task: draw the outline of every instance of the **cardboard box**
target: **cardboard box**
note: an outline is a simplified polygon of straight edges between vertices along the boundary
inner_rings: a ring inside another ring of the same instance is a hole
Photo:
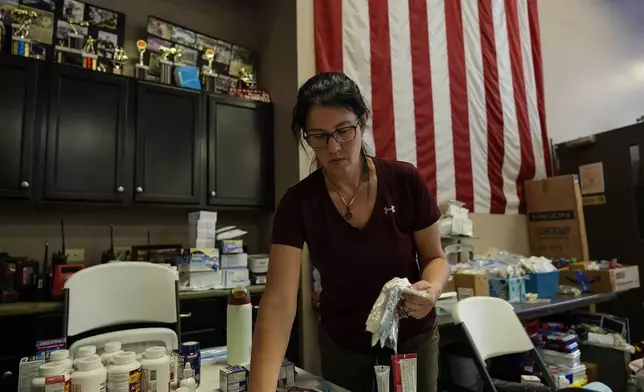
[[[464,274],[462,275],[454,275],[454,282],[458,295],[458,299],[461,300],[469,297],[478,296],[490,296],[489,285],[489,281],[488,276],[483,274],[477,275],[468,275]]]
[[[589,256],[582,200],[579,184],[576,176],[566,175],[540,180],[526,181],[525,186],[525,192],[528,220],[528,229],[531,253],[536,256],[542,256],[554,259],[563,258],[575,258],[579,260],[590,260]]]
[[[456,292],[456,288],[454,279],[451,275],[448,281],[444,286],[442,291],[443,293],[452,292]]]
[[[598,381],[598,368],[597,364],[593,363],[586,362],[582,362],[582,363],[586,368],[586,374],[589,383]]]
[[[623,268],[608,270],[595,271],[573,270],[564,270],[560,271],[560,285],[571,285],[581,287],[583,291],[584,286],[588,286],[588,292],[593,293],[606,293],[624,291],[640,287],[639,274],[638,266],[624,266]]]

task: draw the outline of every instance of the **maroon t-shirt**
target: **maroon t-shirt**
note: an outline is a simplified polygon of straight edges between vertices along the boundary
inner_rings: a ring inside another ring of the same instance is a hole
[[[440,215],[439,210],[415,167],[408,163],[388,161],[373,158],[378,179],[376,200],[372,214],[364,228],[358,229],[348,223],[334,205],[325,184],[323,173],[319,169],[288,190],[278,206],[274,219],[272,243],[302,248],[304,243],[308,245],[311,262],[320,273],[322,289],[320,297],[321,326],[335,342],[347,349],[360,352],[369,352],[371,345],[371,334],[365,330],[365,322],[384,284],[395,277],[407,277],[412,284],[420,280],[413,233],[428,227],[437,221]],[[420,320],[409,318],[401,320],[400,326],[399,343],[430,329],[433,325],[436,316],[433,310],[426,318]]]

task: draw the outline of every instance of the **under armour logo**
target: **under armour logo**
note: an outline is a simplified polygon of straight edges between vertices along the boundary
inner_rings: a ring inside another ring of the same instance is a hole
[[[389,206],[391,207],[384,207],[384,211],[385,215],[392,213],[392,214],[396,212],[396,209],[394,205]]]

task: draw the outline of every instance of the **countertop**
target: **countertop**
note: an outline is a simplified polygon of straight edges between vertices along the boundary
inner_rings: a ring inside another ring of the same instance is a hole
[[[0,304],[0,317],[26,315],[34,314],[51,313],[63,310],[63,302],[50,301],[48,302],[21,302]],[[220,297],[225,297],[230,293],[230,289],[217,289],[205,291],[189,291],[180,293],[180,299],[185,300],[202,299]],[[263,292],[265,285],[253,285],[248,287],[250,294]]]

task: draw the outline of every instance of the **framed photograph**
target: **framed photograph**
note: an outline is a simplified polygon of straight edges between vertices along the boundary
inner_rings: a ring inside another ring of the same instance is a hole
[[[200,51],[205,51],[206,49],[210,49],[215,50],[217,45],[217,40],[213,38],[196,33],[196,43],[195,47]]]
[[[56,38],[59,40],[63,40],[67,39],[69,33],[73,31],[68,23],[63,21],[58,21],[56,31]],[[84,36],[88,35],[88,27],[75,26],[77,31]]]
[[[34,41],[46,44],[51,45],[53,41],[54,23],[54,13],[52,12],[46,11],[39,9],[23,6],[22,9],[32,12],[35,12],[37,16],[32,20],[30,31],[30,38]]]
[[[219,73],[228,74],[231,60],[232,52],[232,44],[228,42],[222,40],[218,40],[217,45],[215,49],[215,57],[213,67],[215,72]]]
[[[88,17],[87,21],[88,21],[90,25],[99,27],[99,28],[111,30],[118,30],[118,13],[107,10],[93,6],[89,6]]]
[[[172,43],[169,41],[164,40],[155,36],[149,35],[147,38],[147,50],[153,52],[161,52],[160,48],[163,46],[164,47],[168,47],[168,48],[172,47]]]
[[[118,44],[118,35],[109,32],[103,31],[99,31],[98,36],[96,40],[96,48],[98,56],[110,59],[114,58],[114,52]]]
[[[229,71],[229,75],[236,77],[241,77],[241,70],[245,68],[252,74],[254,66],[254,56],[252,52],[248,49],[244,47],[237,45],[233,45]]]
[[[55,0],[20,0],[20,4],[30,7],[40,9],[44,11],[48,11],[51,12],[55,11]],[[19,2],[17,0],[14,1],[17,3]]]
[[[181,62],[187,65],[191,65],[196,66],[198,62],[199,58],[199,53],[200,52],[195,49],[189,48],[185,46],[180,45],[176,45],[174,46],[182,51],[182,56],[180,62]]]
[[[177,26],[173,26],[171,40],[176,43],[186,46],[194,47],[196,42],[196,33],[187,29]]]
[[[67,21],[78,23],[84,20],[85,4],[79,1],[73,0],[64,0],[63,7],[61,15],[61,19]]]
[[[150,52],[149,59],[149,73],[152,75],[156,75],[157,77],[160,73],[160,69],[159,62],[162,56],[158,53]]]
[[[173,35],[173,26],[166,22],[153,17],[149,17],[148,21],[147,32],[154,35],[166,40],[171,40]]]

